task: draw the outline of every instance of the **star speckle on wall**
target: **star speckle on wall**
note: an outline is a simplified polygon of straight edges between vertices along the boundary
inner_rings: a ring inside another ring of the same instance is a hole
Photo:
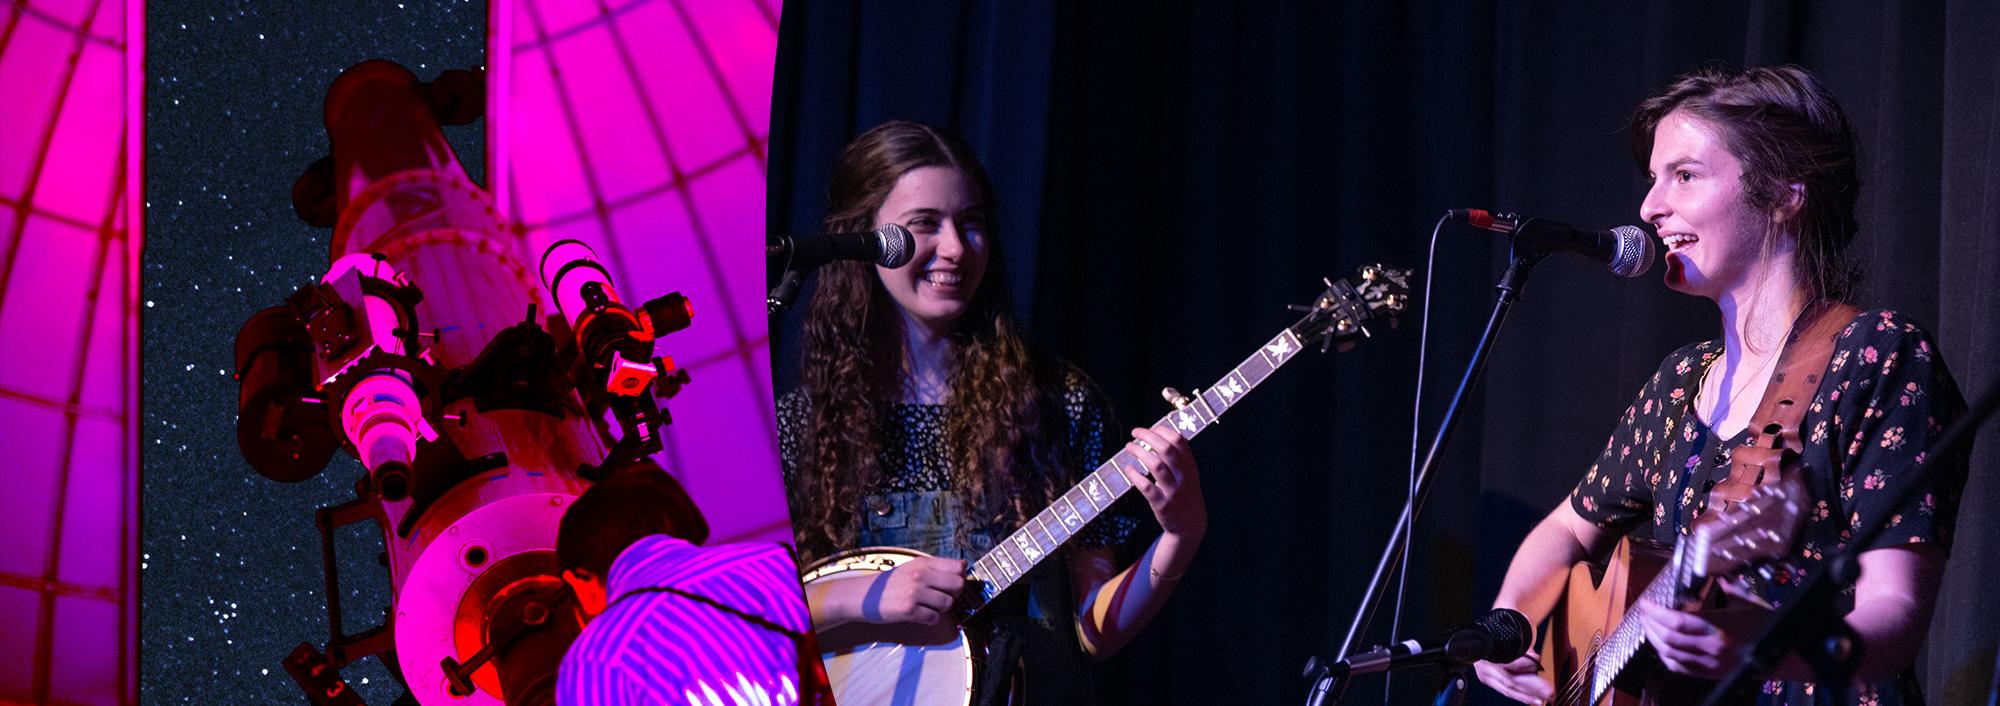
[[[369,58],[393,59],[428,81],[445,69],[481,66],[485,40],[485,5],[468,0],[262,3],[227,1],[148,3],[146,233],[143,279],[144,386],[141,695],[144,703],[305,703],[280,661],[300,642],[326,643],[325,586],[313,511],[352,498],[361,467],[343,452],[320,476],[292,485],[257,476],[235,447],[237,384],[232,377],[235,331],[257,310],[276,305],[327,268],[330,231],[307,227],[293,212],[289,196],[294,178],[329,149],[320,114],[326,90],[341,70]],[[343,529],[337,539],[345,629],[354,633],[379,624],[389,603],[387,570],[377,560],[383,548],[373,523]],[[368,658],[343,672],[369,704],[387,705],[404,693],[380,659]],[[445,129],[470,177],[483,183],[483,124]]]

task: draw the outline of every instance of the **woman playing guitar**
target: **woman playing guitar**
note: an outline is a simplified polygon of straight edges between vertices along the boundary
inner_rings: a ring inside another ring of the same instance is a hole
[[[1653,183],[1639,209],[1668,246],[1666,284],[1678,292],[1711,299],[1719,309],[1722,337],[1682,348],[1668,356],[1618,423],[1606,448],[1573,492],[1529,534],[1513,559],[1495,606],[1517,608],[1535,622],[1552,612],[1571,564],[1604,557],[1626,533],[1673,544],[1708,507],[1710,487],[1726,477],[1788,340],[1821,313],[1838,317],[1831,352],[1799,427],[1799,471],[1809,492],[1797,546],[1764,584],[1747,589],[1781,604],[1799,579],[1844,545],[1854,524],[1911,479],[1911,464],[1965,406],[1930,336],[1907,317],[1886,309],[1860,313],[1837,305],[1849,300],[1855,275],[1845,250],[1859,226],[1853,216],[1860,189],[1854,132],[1832,97],[1803,69],[1787,66],[1739,71],[1697,70],[1641,104],[1631,123],[1634,152]],[[1911,663],[1926,634],[1966,470],[1963,457],[1931,460],[1935,489],[1891,519],[1891,527],[1859,555],[1860,579],[1840,607],[1863,647],[1852,700],[1866,704],[1921,703]],[[1643,600],[1628,614],[1668,672],[1717,679],[1735,665],[1769,613],[1750,600],[1728,610],[1678,609]],[[1509,663],[1476,665],[1481,682],[1526,704],[1560,700],[1562,687],[1537,674],[1537,654]],[[1792,654],[1758,691],[1761,703],[1825,702],[1829,689],[1815,689],[1810,669]]]
[[[915,236],[914,258],[898,269],[841,261],[823,268],[806,316],[802,384],[779,401],[781,448],[798,546],[807,561],[857,547],[891,545],[927,553],[876,576],[811,582],[806,593],[813,622],[820,631],[856,621],[875,623],[950,624],[957,595],[967,588],[965,563],[1055,499],[1080,473],[1109,455],[1107,406],[1080,371],[1031,354],[1011,313],[998,263],[994,191],[983,167],[962,140],[936,127],[891,121],[849,143],[831,176],[826,230],[855,233],[895,222]],[[1126,447],[1145,467],[1124,473],[1140,492],[1162,531],[1134,562],[1120,566],[1112,552],[1140,523],[1130,513],[1105,515],[1073,543],[1066,561],[1047,562],[992,609],[978,701],[1006,703],[1016,666],[1024,664],[1029,703],[1089,703],[1087,659],[1107,657],[1130,641],[1164,605],[1205,535],[1206,519],[1195,462],[1182,436],[1141,428]]]

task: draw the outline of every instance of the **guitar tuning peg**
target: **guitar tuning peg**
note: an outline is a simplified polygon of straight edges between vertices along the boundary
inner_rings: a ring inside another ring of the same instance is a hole
[[[1172,406],[1176,409],[1182,409],[1193,401],[1189,396],[1182,393],[1173,387],[1164,387],[1161,392],[1162,397]]]

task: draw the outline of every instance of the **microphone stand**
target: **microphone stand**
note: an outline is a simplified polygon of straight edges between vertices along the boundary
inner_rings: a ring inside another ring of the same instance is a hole
[[[1375,568],[1369,587],[1353,619],[1335,661],[1344,660],[1350,656],[1365,632],[1391,576],[1406,557],[1409,532],[1435,481],[1434,471],[1441,461],[1443,449],[1451,439],[1462,403],[1484,369],[1490,349],[1507,314],[1524,287],[1533,266],[1548,255],[1548,251],[1527,247],[1519,239],[1513,240],[1507,268],[1496,285],[1496,301],[1466,370],[1443,417],[1418,472],[1415,493],[1406,503],[1389,542]],[[1308,706],[1321,706],[1329,696],[1338,704],[1350,682],[1346,674],[1332,674],[1316,656],[1307,664],[1307,675],[1315,681],[1306,698]],[[1517,231],[1526,230],[1527,221]]]
[[[767,313],[773,320],[782,317],[791,307],[799,293],[804,274],[797,270],[788,268],[777,279],[776,284],[772,286],[767,295]]]
[[[774,324],[792,306],[799,292],[804,274],[794,268],[790,249],[781,238],[767,236],[766,255],[766,280],[770,287],[767,294],[767,312]]]
[[[1796,595],[1775,613],[1769,625],[1730,673],[1709,692],[1703,703],[1707,706],[1719,704],[1746,679],[1755,674],[1767,674],[1787,652],[1795,648],[1814,671],[1815,684],[1830,691],[1834,703],[1844,703],[1854,669],[1862,658],[1862,648],[1853,629],[1834,610],[1834,599],[1855,582],[1860,572],[1856,556],[1883,531],[1889,514],[1917,499],[1919,493],[1931,488],[1931,466],[1914,467],[1919,476],[1901,487],[1892,501],[1863,520],[1859,533],[1846,544],[1850,549],[1827,559],[1823,567],[1803,581]],[[1957,423],[1923,454],[1926,459],[1947,459],[1970,445],[1978,426],[2000,407],[2000,385],[1991,386]]]
[[[1463,703],[1468,683],[1465,674],[1470,665],[1466,663],[1453,662],[1448,665],[1448,670],[1433,701],[1433,706],[1459,706]]]

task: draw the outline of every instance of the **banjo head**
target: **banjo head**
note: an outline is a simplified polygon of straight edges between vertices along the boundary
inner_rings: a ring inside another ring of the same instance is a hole
[[[963,631],[950,621],[932,625],[855,623],[816,630],[824,664],[837,702],[845,704],[881,704],[898,706],[969,703],[972,695],[974,667],[972,650]],[[801,579],[807,584],[823,581],[876,577],[925,554],[901,548],[866,548],[834,554],[807,567]]]

